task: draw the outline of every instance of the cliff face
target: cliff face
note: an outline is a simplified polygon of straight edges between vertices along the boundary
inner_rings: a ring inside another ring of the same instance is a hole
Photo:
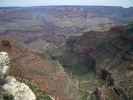
[[[83,35],[79,36],[73,36],[67,39],[67,41],[65,45],[64,46],[64,52],[60,55],[59,59],[62,64],[68,69],[73,69],[70,71],[76,71],[80,70],[80,74],[90,73],[90,71],[92,72],[96,72],[96,76],[99,78],[96,80],[102,80],[104,84],[101,87],[97,86],[95,87],[98,87],[95,92],[101,99],[99,100],[104,100],[103,98],[107,98],[105,100],[109,99],[114,100],[132,100],[133,96],[132,87],[132,82],[133,82],[132,78],[131,78],[133,74],[132,70],[133,52],[133,47],[132,42],[133,44],[132,30],[133,28],[129,25],[130,26],[114,27],[112,28],[108,31],[102,32],[92,31],[83,33]],[[101,97],[103,95],[106,97]],[[69,58],[74,58],[72,59]],[[83,60],[84,62],[81,61]]]
[[[92,95],[104,100],[105,98],[100,96],[101,94],[107,96],[106,99],[110,97],[114,97],[113,100],[126,100],[128,96],[132,100],[132,80],[133,70],[132,66],[133,54],[132,45],[133,41],[132,34],[133,30],[126,26],[122,27],[114,27],[110,29],[113,26],[125,24],[133,19],[133,8],[109,7],[80,7],[42,7],[20,8],[0,8],[0,37],[1,35],[0,51],[4,51],[8,52],[11,58],[11,63],[12,67],[10,71],[10,74],[21,80],[25,79],[33,81],[33,83],[37,84],[41,89],[51,95],[57,99],[62,100],[81,100],[80,96],[83,94],[83,98],[95,91]],[[20,44],[23,44],[24,47],[21,47]],[[44,52],[47,53],[45,57]],[[95,73],[97,77],[93,76]],[[17,42],[12,40],[16,39]],[[71,79],[74,77],[75,80]],[[33,50],[37,52],[31,51]]]
[[[10,75],[17,77],[15,78],[21,81],[25,80],[29,80],[33,83],[38,86],[41,90],[50,95],[56,99],[63,100],[74,100],[75,97],[78,100],[79,96],[75,96],[79,94],[77,88],[75,88],[75,82],[72,81],[68,74],[68,73],[65,72],[63,67],[57,62],[48,60],[47,57],[43,56],[43,54],[40,54],[24,48],[19,45],[17,45],[17,42],[8,38],[4,39],[1,39],[0,46],[0,51],[6,51],[10,55],[11,63]],[[40,91],[39,89],[38,93]],[[3,43],[4,41],[4,45]],[[43,99],[45,100],[45,98]],[[40,100],[39,98],[38,100]],[[33,89],[34,91],[34,88]],[[73,92],[74,91],[76,92]]]
[[[133,8],[110,7],[99,7],[95,6],[91,7],[87,6],[67,6],[57,7],[51,6],[47,7],[43,7],[15,8],[1,8],[0,11],[0,35],[6,36],[11,38],[11,37],[21,41],[26,46],[33,49],[37,51],[42,50],[42,47],[44,47],[50,43],[57,46],[64,44],[66,38],[72,35],[80,35],[82,32],[87,31],[93,30],[94,31],[105,31],[109,30],[110,27],[122,24],[125,24],[133,19]]]
[[[113,78],[114,82],[115,85],[123,90],[129,97],[129,99],[132,99],[132,90],[131,85],[132,87],[132,81],[133,81],[131,77],[132,77],[132,51],[133,53],[132,44],[132,28],[128,26],[127,29],[126,29],[121,32],[114,33],[119,35],[117,36],[108,38],[108,40],[104,41],[102,44],[97,47],[97,55],[96,59],[97,63],[97,67],[98,69],[100,68],[105,69],[109,72],[111,73],[111,77]]]
[[[92,31],[83,33],[83,35],[79,36],[73,36],[67,39],[66,43],[63,48],[58,51],[63,50],[59,58],[57,55],[57,58],[66,69],[69,67],[74,67],[67,72],[74,70],[79,76],[91,72],[96,72],[98,79],[95,79],[94,84],[92,80],[86,79],[90,82],[86,83],[88,87],[84,86],[87,88],[93,87],[91,91],[97,90],[93,94],[93,96],[96,95],[102,100],[101,93],[106,97],[106,99],[111,97],[115,100],[122,100],[121,98],[125,98],[123,100],[129,100],[126,98],[132,99],[132,77],[132,51],[133,53],[132,44],[132,28],[126,26],[124,27],[115,27],[108,31],[102,32]],[[70,78],[68,74],[60,64],[56,62],[50,62],[46,57],[42,58],[42,54],[39,54],[32,51],[16,45],[16,42],[11,40],[2,40],[0,45],[1,51],[6,51],[10,54],[12,63],[12,68],[10,73],[15,76],[19,79],[26,79],[31,80],[38,85],[42,89],[56,98],[63,100],[75,100],[75,98],[79,99],[81,98],[76,96],[77,94],[80,95],[79,90],[82,89],[82,84],[86,84],[81,82],[75,82]],[[102,86],[97,85],[97,80],[99,84],[102,79]],[[71,96],[70,91],[75,91]],[[56,60],[56,56],[52,58]],[[75,86],[73,86],[76,85],[76,89]],[[59,87],[62,86],[62,88]]]

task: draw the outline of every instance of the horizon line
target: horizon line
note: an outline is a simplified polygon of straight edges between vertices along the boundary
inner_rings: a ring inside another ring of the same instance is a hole
[[[8,8],[12,7],[15,8],[22,8],[35,7],[49,7],[47,6],[51,7],[49,6],[53,7],[51,6],[56,7],[69,7],[73,6],[77,7],[75,6],[79,7],[77,6],[81,7],[79,6],[85,7],[83,6],[88,7],[86,6],[91,7],[89,6],[94,7],[115,7],[128,8],[133,8],[133,6],[123,7],[125,6],[119,6],[113,5],[115,6],[111,5],[32,5],[34,6],[30,5],[32,6],[26,5],[28,6],[24,5],[14,6],[13,5],[7,6],[3,5],[5,6],[0,6],[1,9],[2,7],[5,8],[3,7]]]

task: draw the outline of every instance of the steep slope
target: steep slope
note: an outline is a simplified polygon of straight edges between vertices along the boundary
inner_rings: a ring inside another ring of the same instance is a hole
[[[132,69],[132,65],[133,57],[132,53],[133,51],[133,47],[132,42],[133,44],[133,38],[132,34],[133,30],[132,24],[128,26],[116,27],[112,28],[110,31],[100,32],[92,32],[90,33],[100,34],[96,36],[95,46],[93,45],[95,47],[95,53],[93,56],[95,57],[96,65],[96,70],[97,78],[98,76],[101,80],[101,76],[103,81],[104,80],[106,84],[110,84],[111,86],[111,87],[107,88],[106,86],[101,88],[98,90],[106,96],[107,91],[111,93],[116,90],[110,90],[111,88],[113,89],[116,88],[117,92],[118,90],[119,96],[117,94],[116,100],[132,100],[133,96],[132,83],[133,82],[132,77],[133,74]],[[78,45],[77,45],[74,47],[79,47],[80,44],[80,50],[81,48],[82,50],[82,46],[86,45],[85,47],[86,47],[90,48],[91,46],[87,44],[91,40],[85,37],[90,34],[85,33],[82,36],[77,38],[79,41]],[[109,75],[107,79],[105,79],[106,75],[107,74]],[[109,98],[110,98],[111,94],[108,94]],[[112,85],[115,86],[112,88]],[[83,43],[84,40],[84,45],[82,43]],[[113,98],[113,93],[112,96]]]
[[[111,73],[111,77],[113,78],[114,82],[115,85],[120,88],[129,96],[129,100],[132,100],[133,96],[132,87],[132,82],[133,82],[132,78],[131,78],[133,74],[132,73],[132,51],[133,53],[132,44],[132,28],[129,28],[129,26],[125,28],[127,29],[121,29],[124,31],[117,32],[112,32],[118,36],[108,38],[108,40],[106,40],[101,44],[97,47],[97,55],[96,59],[97,63],[97,70],[104,69]]]
[[[16,45],[16,41],[12,40],[5,40],[1,39],[0,46],[0,51],[4,51],[8,52],[10,57],[11,57],[11,70],[10,74],[15,76],[20,80],[26,79],[31,81],[36,84],[43,90],[57,99],[62,100],[74,100],[74,98],[78,100],[78,96],[75,95],[78,95],[77,89],[74,87],[73,83],[68,75],[64,71],[61,65],[57,64],[57,62],[49,62],[47,58],[41,56],[41,55],[24,48]],[[73,94],[72,91],[75,91]],[[77,96],[77,99],[76,98]]]
[[[115,99],[113,100],[129,100],[127,99],[132,100],[133,96],[133,92],[132,83],[133,82],[132,78],[133,72],[132,73],[133,49],[133,44],[132,46],[133,41],[133,37],[132,32],[133,32],[132,27],[128,26],[120,26],[118,27],[114,27],[112,28],[108,31],[103,32],[93,31],[83,33],[83,35],[79,36],[73,36],[67,39],[67,42],[65,46],[64,44],[64,53],[60,54],[59,58],[57,57],[62,64],[67,68],[75,66],[73,71],[77,71],[77,69],[80,69],[80,73],[83,72],[83,74],[90,73],[90,71],[88,70],[94,71],[96,71],[96,75],[98,78],[97,80],[101,79],[104,84],[104,86],[99,88],[99,86],[97,91],[101,93],[105,96],[107,95],[110,100],[113,96]],[[95,61],[95,65],[90,64],[91,61]],[[84,63],[80,63],[83,59]],[[82,70],[85,66],[85,71],[83,70]],[[81,55],[85,55],[88,57],[82,56]],[[107,80],[106,77],[106,73],[107,75]],[[99,85],[95,85],[96,86],[95,88]],[[85,63],[85,61],[87,62],[89,63]],[[86,69],[87,68],[89,68],[89,70]],[[116,91],[118,91],[118,95]],[[75,60],[76,61],[76,65],[75,62]],[[80,66],[77,65],[80,64]],[[69,59],[72,58],[74,59]],[[76,59],[81,59],[79,60]],[[101,83],[100,81],[99,84]]]
[[[125,27],[114,27],[107,31],[101,32],[95,31],[91,31],[82,33],[82,35],[76,36],[70,36],[70,37],[66,39],[66,43],[61,47],[56,49],[57,48],[53,48],[54,50],[50,52],[50,49],[48,49],[49,54],[51,54],[53,58],[56,58],[57,56],[57,60],[59,57],[59,61],[67,68],[70,68],[75,71],[79,69],[79,72],[84,74],[90,72],[88,71],[93,71],[95,72],[97,68],[96,69],[96,65],[100,65],[97,63],[99,62],[101,63],[103,59],[99,58],[99,56],[103,55],[105,52],[105,56],[111,55],[112,57],[112,54],[110,54],[105,50],[111,49],[111,47],[110,46],[106,47],[106,49],[103,48],[101,52],[100,50],[101,46],[105,46],[102,44],[108,42],[106,41],[111,41],[115,42],[115,41],[119,41],[119,39],[114,39],[116,40],[114,41],[111,39],[114,38],[119,37],[119,33],[123,33],[122,32],[124,28]],[[112,51],[113,53],[113,50]],[[73,59],[70,59],[71,58]]]
[[[57,60],[58,58],[59,60],[63,66],[67,69],[67,68],[75,74],[85,74],[92,71],[95,71],[96,62],[95,61],[95,52],[96,40],[95,36],[97,35],[93,32],[88,32],[81,36],[72,36],[67,39],[65,45],[58,49],[60,50],[57,51],[62,52],[58,55],[57,55],[58,53],[52,55],[52,57],[57,56]],[[70,59],[71,58],[73,59]]]

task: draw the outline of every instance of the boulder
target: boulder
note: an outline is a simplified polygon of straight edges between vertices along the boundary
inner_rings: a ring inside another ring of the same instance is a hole
[[[8,73],[10,67],[9,66],[10,60],[7,53],[5,52],[0,52],[0,79],[3,79]]]
[[[16,80],[14,77],[8,76],[6,79],[7,83],[3,85],[2,89],[3,87],[3,91],[4,90],[10,94],[13,95],[14,99],[15,100],[36,100],[36,96],[35,95],[32,91],[27,85]]]

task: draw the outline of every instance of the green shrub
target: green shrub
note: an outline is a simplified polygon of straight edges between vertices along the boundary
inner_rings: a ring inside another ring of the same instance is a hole
[[[29,86],[35,94],[37,96],[37,100],[52,100],[44,91],[40,90],[41,89],[30,81],[28,80],[23,80],[23,82]]]
[[[9,94],[4,94],[3,97],[4,100],[14,100],[13,96]]]

